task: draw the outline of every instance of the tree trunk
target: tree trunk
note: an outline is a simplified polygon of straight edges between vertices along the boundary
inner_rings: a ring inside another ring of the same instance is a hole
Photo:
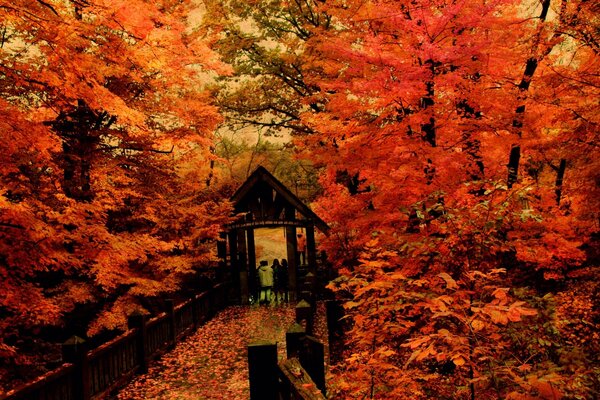
[[[565,170],[566,168],[566,161],[565,159],[561,159],[560,164],[557,171],[557,177],[555,183],[555,189],[556,199],[557,205],[560,205],[560,202],[562,194],[562,188]]]

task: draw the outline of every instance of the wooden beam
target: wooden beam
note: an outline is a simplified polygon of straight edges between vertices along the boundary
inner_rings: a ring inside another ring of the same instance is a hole
[[[247,204],[250,200],[247,197],[256,192],[256,187],[265,184],[270,187],[286,202],[293,207],[303,216],[307,219],[313,220],[316,227],[326,234],[329,230],[329,226],[320,218],[305,204],[284,185],[265,169],[262,165],[256,169],[242,186],[236,192],[231,199],[235,206],[237,212],[249,211],[244,209],[243,205]]]
[[[293,221],[287,220],[254,220],[252,221],[248,221],[238,222],[227,225],[227,229],[247,229],[251,228],[272,227],[284,227],[288,226],[299,227],[307,227],[307,221],[303,220],[297,220]]]

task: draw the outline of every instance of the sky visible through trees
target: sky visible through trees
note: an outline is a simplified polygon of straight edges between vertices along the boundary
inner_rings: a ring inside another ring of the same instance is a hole
[[[126,315],[137,309],[158,313],[160,298],[191,288],[199,275],[215,276],[216,243],[223,225],[231,221],[230,195],[259,163],[266,166],[332,227],[330,235],[318,239],[338,277],[328,286],[345,304],[348,323],[345,360],[332,367],[331,395],[337,398],[592,399],[600,393],[599,324],[600,156],[598,135],[600,87],[600,6],[588,0],[398,1],[372,0],[204,0],[22,0],[0,3],[0,391],[56,365],[56,345],[74,333],[97,343],[126,329]],[[256,132],[257,140],[247,141],[247,131]]]

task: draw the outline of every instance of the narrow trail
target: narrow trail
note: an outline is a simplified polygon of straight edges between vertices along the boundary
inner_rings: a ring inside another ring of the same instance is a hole
[[[234,306],[223,310],[170,352],[162,356],[160,360],[150,366],[148,373],[137,377],[115,397],[120,400],[153,399],[222,399],[249,399],[248,367],[247,362],[247,343],[258,340],[277,341],[280,360],[285,354],[285,332],[294,323],[295,313],[294,304],[271,306]]]

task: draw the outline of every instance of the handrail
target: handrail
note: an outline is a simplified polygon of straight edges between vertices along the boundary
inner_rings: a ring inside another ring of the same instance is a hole
[[[290,358],[280,362],[278,366],[280,378],[282,380],[285,387],[290,389],[290,396],[291,394],[295,400],[324,400],[326,399],[313,381],[310,376],[302,366],[297,358]]]
[[[168,350],[177,341],[191,333],[195,328],[208,319],[220,308],[225,306],[226,283],[217,283],[211,288],[171,308],[173,313],[162,313],[146,321],[142,315],[142,324],[132,328],[115,338],[90,351],[82,351],[80,358],[72,363],[65,363],[56,369],[45,374],[32,381],[14,389],[0,396],[0,400],[30,400],[35,399],[56,400],[89,400],[102,397],[123,384],[136,372],[143,369],[147,362]],[[157,336],[149,338],[148,331],[162,324],[168,325],[159,327],[160,344],[156,342]],[[148,339],[154,340],[152,351],[148,351]]]
[[[89,351],[87,355],[90,359],[102,356],[105,353],[111,350],[112,347],[116,346],[122,342],[123,342],[130,338],[130,336],[135,336],[137,333],[137,328],[135,328],[124,332],[124,333],[109,341],[92,350]]]
[[[64,377],[67,377],[73,373],[75,368],[74,364],[65,363],[59,367],[40,376],[33,381],[22,385],[9,391],[5,394],[0,396],[0,400],[13,400],[22,399],[27,400],[31,398],[30,395],[36,391],[43,388],[49,384],[55,382]]]

